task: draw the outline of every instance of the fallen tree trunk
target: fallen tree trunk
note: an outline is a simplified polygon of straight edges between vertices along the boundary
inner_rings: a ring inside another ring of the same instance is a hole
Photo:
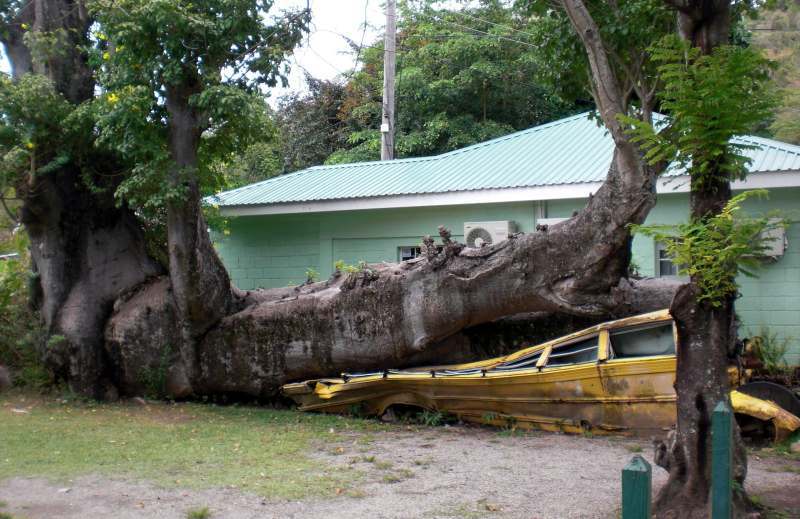
[[[174,165],[168,180],[173,189],[185,192],[169,201],[167,209],[169,277],[152,277],[161,271],[145,252],[144,238],[132,212],[113,204],[113,185],[97,194],[82,182],[81,164],[67,164],[58,175],[33,180],[22,212],[33,243],[32,256],[42,281],[43,311],[51,333],[63,335],[63,372],[77,391],[94,396],[113,395],[113,385],[131,394],[155,387],[166,395],[183,396],[233,392],[268,397],[287,381],[353,369],[372,369],[422,362],[468,347],[458,337],[461,330],[523,312],[567,315],[600,320],[665,306],[671,291],[627,280],[631,238],[627,225],[643,222],[656,200],[654,182],[661,167],[647,166],[615,116],[628,110],[596,31],[581,31],[593,71],[598,109],[617,146],[607,180],[582,211],[566,222],[483,249],[465,249],[442,231],[445,248],[440,252],[430,244],[425,259],[397,265],[371,266],[352,274],[338,274],[326,282],[289,289],[240,293],[232,287],[207,237],[199,203],[196,149],[207,118],[190,100],[201,88],[188,62],[166,92],[170,150]],[[80,45],[67,45],[70,51],[53,65],[38,63],[23,49],[25,38],[8,38],[5,43],[20,75],[28,67],[51,78],[58,91],[76,105],[94,93],[92,76]],[[80,1],[74,10],[59,0],[40,0],[19,10],[15,21],[17,29],[24,22],[44,32],[62,27],[71,37],[86,40],[90,22]],[[574,12],[576,23],[587,20],[580,4]],[[64,75],[71,66],[76,74]]]
[[[642,222],[655,202],[654,172],[642,166],[636,174],[623,175],[612,167],[609,178],[583,210],[569,220],[535,233],[518,235],[495,246],[471,250],[451,241],[445,229],[441,233],[445,246],[441,253],[431,246],[426,258],[397,265],[369,266],[354,274],[337,273],[326,282],[292,288],[247,292],[243,309],[223,318],[198,341],[196,352],[198,369],[185,388],[176,375],[164,383],[187,394],[244,393],[257,396],[271,396],[282,383],[303,378],[335,374],[341,371],[384,368],[423,360],[428,351],[459,333],[463,329],[522,312],[558,313],[601,319],[667,306],[675,286],[656,282],[633,282],[626,277],[630,251],[629,222]],[[120,367],[129,382],[148,378],[136,373],[138,366],[155,366],[153,355],[143,363],[147,350],[159,357],[179,340],[165,282],[157,282],[120,303],[106,330],[107,350],[121,352]],[[165,343],[152,345],[152,337],[164,337]]]

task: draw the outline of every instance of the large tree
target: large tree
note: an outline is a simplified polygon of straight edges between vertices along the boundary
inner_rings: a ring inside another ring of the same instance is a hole
[[[670,242],[669,248],[691,281],[679,289],[669,308],[677,324],[679,341],[676,386],[678,398],[678,421],[675,435],[659,449],[658,460],[671,474],[656,501],[657,517],[707,517],[711,466],[711,415],[718,402],[730,403],[728,365],[735,353],[736,325],[734,304],[737,294],[736,276],[757,247],[759,232],[768,224],[766,220],[740,225],[733,220],[741,201],[731,199],[731,181],[745,176],[747,160],[732,138],[751,131],[768,116],[773,104],[768,85],[770,64],[755,51],[730,45],[731,27],[736,17],[733,5],[728,2],[668,1],[677,13],[679,35],[664,39],[651,49],[651,60],[656,63],[661,84],[656,97],[670,117],[665,129],[617,114],[617,118],[632,125],[628,132],[652,162],[680,162],[691,175],[690,222],[673,235],[648,231]],[[608,55],[591,14],[581,0],[563,0],[564,7],[590,55]],[[746,474],[746,453],[737,432],[736,437],[736,480],[742,484]],[[596,88],[606,93],[615,80],[592,62]],[[749,506],[741,484],[735,492],[738,513]]]
[[[147,256],[140,226],[134,213],[125,205],[115,204],[114,193],[119,183],[119,162],[102,148],[91,149],[91,120],[81,107],[93,98],[95,85],[86,49],[89,45],[89,28],[92,22],[85,5],[67,0],[39,1],[6,1],[0,3],[3,22],[1,37],[11,64],[15,83],[4,80],[2,87],[4,178],[23,201],[21,219],[29,235],[37,289],[34,293],[49,332],[55,336],[69,338],[50,351],[51,357],[59,357],[59,374],[70,379],[74,387],[87,394],[101,396],[112,378],[106,367],[103,331],[118,296],[163,270]]]
[[[210,244],[199,208],[200,186],[214,186],[213,158],[221,151],[248,143],[248,114],[254,106],[253,88],[276,79],[284,56],[298,40],[307,18],[302,14],[289,14],[271,26],[262,24],[270,3],[245,0],[234,2],[95,2],[89,6],[43,1],[5,3],[7,42],[17,81],[5,85],[10,97],[35,92],[36,100],[8,105],[6,124],[15,131],[6,143],[8,150],[23,159],[14,170],[20,186],[61,182],[84,195],[84,205],[78,209],[73,191],[59,193],[41,210],[68,209],[76,212],[65,224],[35,221],[41,191],[31,190],[24,203],[41,287],[45,296],[45,319],[63,339],[53,348],[74,370],[67,374],[77,390],[98,396],[115,386],[127,392],[138,391],[145,372],[166,356],[174,394],[234,391],[266,396],[287,380],[345,369],[404,362],[467,326],[524,311],[562,312],[599,318],[661,306],[670,292],[650,291],[627,279],[630,235],[626,224],[642,221],[655,200],[653,184],[658,168],[642,161],[611,113],[628,111],[624,96],[602,116],[620,144],[608,180],[579,215],[564,224],[481,251],[464,251],[454,243],[422,262],[338,275],[323,283],[293,289],[240,293],[233,288]],[[116,214],[129,214],[129,230],[109,233],[115,243],[130,235],[130,246],[104,247],[100,239],[64,239],[49,246],[75,268],[87,268],[102,286],[90,295],[75,295],[85,306],[81,316],[71,316],[74,306],[53,299],[70,279],[48,267],[54,256],[41,254],[46,248],[38,229],[61,234],[66,223],[78,233],[90,233],[114,223]],[[136,216],[154,214],[157,207],[167,214],[168,277],[148,255]],[[75,253],[78,243],[102,249],[112,270],[97,269],[95,260]],[[80,39],[57,46],[36,44],[53,37]],[[108,216],[91,211],[105,199]],[[99,294],[108,294],[105,306],[92,303]],[[112,171],[90,176],[101,165]],[[59,49],[50,55],[38,55],[40,49]],[[572,258],[556,265],[552,257]],[[93,327],[82,323],[93,315]]]
[[[254,88],[277,80],[285,56],[301,37],[307,13],[289,14],[265,24],[272,2],[263,0],[115,0],[96,0],[89,11],[80,0],[3,1],[5,43],[14,68],[16,82],[5,84],[4,143],[23,203],[43,299],[43,314],[52,332],[64,340],[51,341],[54,360],[78,391],[101,397],[115,392],[136,393],[163,372],[162,389],[172,396],[236,393],[270,398],[284,382],[351,369],[369,369],[407,363],[426,355],[444,355],[459,344],[447,341],[462,329],[508,315],[536,311],[602,318],[667,306],[674,292],[674,286],[627,279],[631,238],[629,224],[641,224],[655,203],[655,182],[666,161],[647,161],[620,115],[631,114],[648,124],[655,104],[655,81],[647,51],[624,43],[663,29],[663,4],[629,1],[587,6],[580,0],[562,0],[561,8],[586,52],[592,96],[616,147],[607,179],[583,209],[566,222],[478,250],[465,249],[440,231],[445,248],[428,247],[424,259],[398,265],[368,266],[354,273],[339,272],[324,282],[292,288],[243,292],[234,289],[209,240],[200,207],[201,188],[215,186],[213,159],[250,142],[248,116],[257,105]],[[707,498],[707,414],[726,389],[720,374],[732,336],[732,299],[721,308],[703,306],[694,277],[674,309],[681,330],[679,376],[679,438],[668,492],[687,497],[686,509],[698,510]],[[707,55],[727,39],[729,4],[723,2],[678,4],[680,29],[688,41]],[[139,218],[160,210],[166,215],[168,273],[148,256]],[[693,184],[692,206],[695,217],[718,213],[729,195],[728,177],[714,176],[710,184]],[[698,364],[714,372],[700,386],[692,377]],[[633,36],[619,29],[633,12],[639,16]],[[689,409],[687,394],[702,398],[703,408]],[[608,17],[617,24],[597,25]],[[34,102],[18,101],[31,93]]]

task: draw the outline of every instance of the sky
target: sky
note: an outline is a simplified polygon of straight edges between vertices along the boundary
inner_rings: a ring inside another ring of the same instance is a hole
[[[311,30],[290,61],[292,71],[289,77],[289,88],[271,88],[270,104],[274,106],[280,96],[293,92],[302,92],[306,90],[304,78],[306,72],[319,79],[332,79],[353,69],[355,56],[351,53],[346,37],[360,45],[363,37],[364,44],[370,44],[382,35],[385,22],[384,6],[382,0],[309,0],[312,11]],[[307,0],[276,0],[274,10],[305,7]]]
[[[316,78],[329,80],[353,70],[355,56],[351,53],[347,38],[359,45],[362,41],[367,45],[382,37],[385,24],[384,0],[275,0],[272,13],[285,9],[303,8],[309,3],[312,10],[311,30],[289,61],[291,68],[288,87],[270,89],[268,101],[274,108],[281,96],[296,92],[303,92],[307,90],[304,78],[306,71]],[[0,57],[0,70],[10,73],[10,67],[4,53]],[[444,1],[439,3],[445,6],[452,2]]]
[[[365,44],[369,44],[382,35],[385,21],[383,0],[308,0],[312,10],[311,30],[290,60],[292,72],[289,77],[289,88],[271,88],[269,103],[275,106],[279,97],[294,92],[307,91],[304,79],[306,71],[316,78],[325,79],[332,79],[353,69],[354,57],[350,52],[346,37],[360,45],[363,36]],[[282,9],[302,8],[306,6],[307,0],[276,0],[273,9],[275,13]],[[10,67],[4,52],[0,57],[0,70],[10,73]],[[367,25],[366,33],[364,32],[365,20]]]

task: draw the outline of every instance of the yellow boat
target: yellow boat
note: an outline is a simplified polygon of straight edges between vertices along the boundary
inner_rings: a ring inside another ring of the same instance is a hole
[[[364,414],[381,416],[394,406],[409,406],[453,414],[462,420],[487,424],[578,433],[587,431],[652,434],[672,426],[676,419],[675,377],[677,332],[669,312],[664,310],[605,323],[497,358],[466,364],[364,373],[344,374],[339,378],[319,379],[284,385],[281,392],[298,403],[300,410],[347,413],[357,410]],[[770,434],[778,441],[800,428],[800,419],[773,402],[733,390],[731,396],[735,414],[752,418],[770,427]]]

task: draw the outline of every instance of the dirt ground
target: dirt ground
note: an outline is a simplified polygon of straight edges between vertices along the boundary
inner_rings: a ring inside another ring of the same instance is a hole
[[[189,510],[208,507],[212,518],[304,518],[308,517],[345,518],[362,517],[385,518],[460,518],[465,517],[528,518],[618,518],[620,497],[620,470],[637,451],[652,462],[652,450],[648,441],[617,438],[593,438],[545,433],[507,434],[490,429],[462,426],[405,429],[400,426],[379,434],[349,433],[341,443],[321,445],[314,455],[321,465],[334,465],[353,482],[335,498],[292,501],[272,501],[228,487],[210,490],[164,489],[146,482],[104,479],[98,476],[84,476],[65,483],[38,479],[16,478],[0,483],[0,501],[6,504],[0,510],[16,517],[33,519],[140,518],[186,518]],[[769,454],[751,453],[747,491],[781,512],[775,517],[800,517],[800,461]],[[653,477],[655,490],[665,481],[667,473],[654,466]]]

